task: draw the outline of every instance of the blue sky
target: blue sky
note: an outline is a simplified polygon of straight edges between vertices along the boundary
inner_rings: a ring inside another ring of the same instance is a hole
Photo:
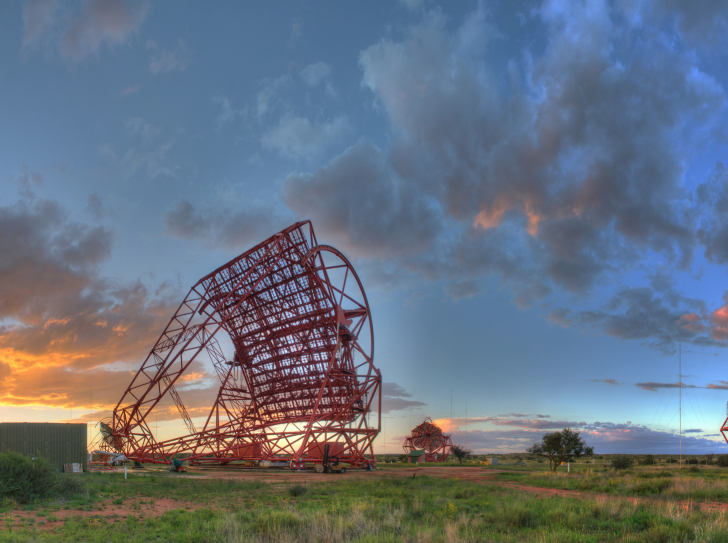
[[[613,0],[438,3],[434,1],[263,3],[30,0],[0,6],[0,421],[98,419],[107,416],[189,287],[208,272],[297,220],[311,219],[320,242],[338,247],[355,263],[372,305],[376,342],[375,361],[385,380],[385,432],[377,441],[378,452],[397,452],[409,429],[428,415],[477,452],[523,451],[547,431],[570,426],[581,430],[598,452],[677,452],[678,390],[683,385],[683,451],[728,452],[718,431],[725,416],[728,385],[723,370],[728,342],[728,172],[725,167],[728,9],[715,2]],[[182,391],[190,411],[203,417],[214,387],[205,370]],[[163,413],[155,423],[163,439],[181,431],[179,423]],[[678,377],[678,346],[683,345],[683,378]]]

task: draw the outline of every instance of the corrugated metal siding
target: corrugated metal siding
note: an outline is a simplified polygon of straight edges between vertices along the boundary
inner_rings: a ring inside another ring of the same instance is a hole
[[[55,469],[62,470],[65,463],[81,463],[85,472],[87,468],[87,424],[45,423],[0,423],[0,452],[17,452],[24,455],[38,456],[45,457]]]

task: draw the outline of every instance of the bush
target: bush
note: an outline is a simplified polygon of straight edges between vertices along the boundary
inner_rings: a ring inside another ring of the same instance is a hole
[[[674,464],[678,462],[678,460],[674,458],[668,458],[667,461],[667,463],[672,464]]]
[[[629,456],[623,455],[617,455],[612,458],[611,463],[612,467],[618,470],[627,469],[631,467],[633,463],[633,459]]]
[[[686,464],[691,465],[698,465],[698,459],[696,458],[690,458],[686,460]]]
[[[695,473],[700,472],[700,468],[696,465],[693,465],[688,468],[689,473],[690,472],[691,472]]]
[[[7,499],[12,499],[22,503],[27,503],[49,497],[54,494],[56,487],[56,475],[51,467],[44,458],[33,459],[13,452],[0,455],[0,501]]]
[[[716,464],[721,467],[728,467],[728,455],[719,455],[716,460]]]
[[[298,483],[292,485],[288,488],[288,492],[291,496],[296,497],[302,496],[308,492],[307,486]]]
[[[57,496],[68,497],[86,492],[85,484],[79,475],[64,475],[56,472],[44,458],[33,458],[11,452],[9,453],[0,453],[0,504],[9,499],[25,504]]]

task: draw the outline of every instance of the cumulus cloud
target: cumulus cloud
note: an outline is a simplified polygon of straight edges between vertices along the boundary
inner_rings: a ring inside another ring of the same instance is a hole
[[[350,124],[346,116],[338,116],[328,122],[320,123],[311,122],[309,119],[292,114],[287,114],[280,118],[278,125],[267,130],[262,139],[263,147],[279,152],[283,156],[291,158],[312,158],[319,155],[328,148],[337,143],[341,142],[345,135],[350,132]]]
[[[545,2],[534,16],[547,35],[544,51],[511,61],[502,74],[484,60],[495,39],[502,39],[482,5],[453,33],[441,12],[430,12],[399,41],[385,39],[361,52],[363,85],[372,91],[391,126],[391,145],[381,150],[362,140],[313,174],[292,173],[283,185],[283,200],[298,216],[311,218],[361,257],[391,257],[390,265],[400,268],[387,276],[443,281],[447,292],[456,298],[476,293],[478,278],[494,272],[513,288],[517,303],[527,305],[562,290],[584,296],[647,257],[659,258],[669,271],[689,268],[699,239],[683,176],[696,142],[710,134],[725,113],[726,95],[721,83],[700,67],[692,53],[671,46],[675,29],[652,24],[630,25],[621,4],[572,2],[569,10],[555,2]],[[675,296],[652,286],[622,289],[607,308],[568,315],[566,308],[555,309],[550,318],[564,326],[578,323],[626,339],[643,339],[668,353],[683,338],[704,345],[716,340],[682,316],[692,314],[708,320],[705,304],[684,297],[674,304]],[[402,187],[407,187],[408,202],[399,197]]]
[[[123,367],[135,366],[152,345],[178,302],[175,288],[165,284],[153,293],[139,281],[121,282],[99,274],[100,265],[111,256],[113,233],[102,226],[93,227],[71,219],[69,212],[56,202],[34,197],[24,197],[14,204],[0,207],[0,271],[0,374],[0,403],[12,405],[46,405],[65,406],[79,400],[73,395],[80,389],[75,385],[64,391],[62,384],[74,378],[79,383],[92,378],[84,373],[89,371],[118,380],[125,371]],[[116,384],[101,381],[95,401],[104,406],[118,400]],[[128,372],[121,380],[129,382]]]
[[[438,11],[420,10],[423,18],[395,39],[386,38],[364,49],[359,56],[363,86],[374,98],[374,108],[389,124],[386,145],[362,139],[316,170],[291,172],[281,186],[281,200],[297,218],[314,220],[317,230],[359,260],[369,279],[389,288],[423,281],[438,282],[454,299],[477,295],[483,276],[498,275],[521,307],[543,302],[552,322],[644,342],[668,354],[678,342],[723,346],[728,339],[725,305],[689,297],[644,272],[643,284],[623,283],[624,274],[659,268],[665,276],[690,271],[701,248],[710,262],[727,264],[728,184],[722,166],[699,188],[687,180],[688,167],[726,118],[726,91],[689,40],[713,24],[723,25],[725,11],[711,6],[708,17],[690,12],[685,1],[673,0],[657,7],[645,2],[543,1],[527,18],[544,38],[501,65],[491,59],[504,37],[482,3],[458,25]],[[282,95],[295,81],[286,75],[262,82],[253,107],[259,121],[279,119],[264,132],[262,145],[289,158],[313,158],[342,139],[348,124],[343,116],[318,122],[297,114]],[[330,76],[330,66],[317,61],[296,74],[310,88],[319,88]],[[607,287],[611,299],[597,307],[586,305],[596,291]],[[553,299],[566,295],[573,307],[554,307]],[[177,234],[197,230],[177,227]]]
[[[602,330],[609,335],[623,339],[646,340],[650,346],[668,354],[675,353],[678,342],[689,343],[701,346],[726,345],[726,338],[721,335],[721,307],[711,313],[707,310],[707,305],[703,300],[686,297],[677,290],[673,279],[659,273],[652,276],[649,286],[622,288],[600,309],[572,313],[564,308],[557,308],[550,313],[549,319],[553,322],[566,326],[576,325],[588,329]]]
[[[365,140],[360,141],[313,174],[292,174],[284,181],[282,196],[284,202],[298,217],[316,217],[316,228],[326,233],[327,238],[337,240],[339,246],[353,251],[356,256],[393,256],[426,249],[440,227],[440,216],[412,183],[399,177],[378,148]]]
[[[724,265],[728,264],[728,171],[723,163],[718,162],[707,180],[699,185],[696,191],[696,197],[699,207],[702,211],[698,230],[698,234],[705,247],[705,256],[709,261]]]
[[[301,77],[308,86],[312,87],[316,87],[330,75],[331,71],[330,67],[323,62],[320,61],[313,64],[308,65],[300,71]]]
[[[392,382],[384,382],[382,385],[382,413],[387,413],[412,408],[424,407],[428,404],[412,399],[413,395],[401,386]]]
[[[165,213],[164,220],[165,229],[169,235],[183,239],[204,241],[206,248],[222,248],[238,251],[249,247],[251,243],[266,239],[289,225],[293,221],[284,214],[277,213],[273,205],[258,201],[254,201],[242,209],[232,210],[228,208],[197,207],[186,200],[181,200]]]
[[[138,0],[93,0],[82,3],[80,11],[74,11],[73,6],[57,0],[28,0],[23,8],[24,25],[23,46],[28,47],[43,44],[56,48],[65,57],[78,61],[90,55],[98,55],[103,45],[110,48],[124,44],[139,28],[145,19],[148,11],[148,2]]]

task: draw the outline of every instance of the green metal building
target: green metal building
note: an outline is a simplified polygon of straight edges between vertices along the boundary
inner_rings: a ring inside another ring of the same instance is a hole
[[[426,461],[425,449],[419,450],[414,449],[407,454],[408,462],[409,463],[419,464],[427,462]]]
[[[15,452],[28,456],[38,456],[46,458],[54,469],[63,470],[64,464],[71,463],[78,463],[82,465],[84,472],[87,468],[87,424],[51,423],[0,423],[0,453]]]

